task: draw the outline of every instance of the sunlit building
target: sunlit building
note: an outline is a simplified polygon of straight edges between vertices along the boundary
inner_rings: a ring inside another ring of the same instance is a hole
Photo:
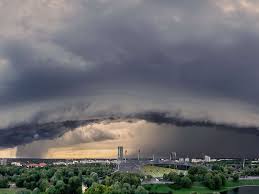
[[[182,163],[186,162],[185,161],[184,158],[179,158],[179,162]]]
[[[0,165],[3,166],[7,165],[7,159],[0,159]]]
[[[206,155],[204,157],[204,161],[206,162],[210,162],[211,161],[211,157]]]

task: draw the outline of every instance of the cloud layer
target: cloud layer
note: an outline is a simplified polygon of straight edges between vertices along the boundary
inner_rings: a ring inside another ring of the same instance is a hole
[[[17,140],[16,145],[33,141],[30,130],[13,128],[13,126],[24,124],[39,124],[69,120],[86,120],[90,118],[116,116],[122,116],[152,111],[168,113],[173,116],[178,115],[187,120],[208,120],[214,123],[221,123],[227,126],[234,126],[259,127],[258,103],[259,91],[257,85],[259,78],[258,54],[259,46],[259,3],[255,0],[199,0],[191,2],[186,0],[164,0],[160,1],[150,0],[98,0],[94,1],[80,0],[71,1],[67,0],[46,0],[42,1],[26,0],[22,2],[18,0],[1,0],[0,8],[0,128],[7,129],[2,132],[3,136],[10,132],[16,131],[25,137],[23,141]],[[55,137],[63,134],[65,130],[58,128],[52,132]],[[3,146],[9,146],[6,141]]]
[[[162,88],[176,92],[180,89],[185,90],[205,96],[215,95],[221,97],[228,97],[251,103],[257,103],[258,92],[256,86],[258,79],[257,73],[258,49],[257,39],[258,35],[258,4],[254,1],[209,1],[199,0],[194,3],[183,1],[164,1],[160,2],[152,1],[86,1],[78,0],[73,2],[64,0],[35,1],[27,0],[22,3],[18,1],[3,1],[0,8],[1,14],[10,13],[8,19],[2,16],[0,22],[4,27],[1,31],[1,74],[12,78],[2,80],[0,84],[6,90],[2,91],[0,106],[46,101],[61,97],[73,97],[98,95],[99,89],[114,90],[123,88],[132,90],[138,84],[140,90],[152,85],[152,90]]]

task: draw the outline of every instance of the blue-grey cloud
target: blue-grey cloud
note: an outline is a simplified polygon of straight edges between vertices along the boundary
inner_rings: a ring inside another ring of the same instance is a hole
[[[258,104],[259,91],[257,85],[259,81],[258,71],[259,27],[258,1],[249,0],[221,0],[217,1],[207,0],[188,1],[182,0],[163,1],[143,0],[130,0],[86,1],[50,0],[38,2],[31,0],[23,1],[1,1],[0,6],[0,113],[1,127],[6,127],[26,122],[48,123],[111,115],[124,115],[156,110],[174,115],[180,112],[182,117],[188,120],[197,119],[209,120],[214,123],[218,123],[251,126],[258,126]]]

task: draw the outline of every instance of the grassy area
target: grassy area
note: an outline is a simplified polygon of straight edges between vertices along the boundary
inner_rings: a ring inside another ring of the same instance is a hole
[[[181,189],[177,190],[173,189],[172,185],[153,185],[145,186],[146,188],[149,187],[150,189],[149,191],[153,193],[164,193],[166,194],[171,191],[174,194],[190,194],[192,192],[198,192],[200,194],[210,194],[214,192],[212,191],[206,187],[198,183],[196,183],[191,187],[193,188],[185,189]]]
[[[24,190],[26,189],[21,189],[17,188],[18,189],[0,189],[0,194],[15,194],[17,191]]]
[[[163,177],[164,174],[169,174],[171,172],[181,173],[185,174],[186,172],[187,171],[173,169],[169,168],[160,167],[156,166],[147,165],[142,168],[142,173],[145,175],[151,175],[151,176],[156,178],[161,177]]]
[[[166,194],[171,191],[172,192],[174,193],[172,194],[189,194],[194,191],[198,192],[200,194],[209,194],[213,192],[214,191],[212,191],[207,188],[206,187],[197,185],[192,187],[193,188],[188,189],[184,189],[174,190],[171,185],[150,185],[150,190],[148,190],[152,193],[164,193]],[[145,186],[146,188],[149,186]]]
[[[211,194],[214,192],[211,190],[199,183],[195,183],[190,189],[186,189],[174,190],[172,186],[173,185],[147,185],[144,187],[149,188],[147,187],[151,188],[148,190],[153,193],[167,193],[171,191],[175,194],[189,194],[192,192],[197,192],[200,194]],[[226,186],[222,189],[217,192],[232,190],[230,189],[232,189],[243,186],[259,186],[259,180],[240,180],[239,182],[235,182],[229,181]]]
[[[245,185],[250,186],[259,186],[259,180],[239,180],[238,182],[234,182],[230,181],[227,183],[226,187],[230,188],[242,186],[247,186]]]

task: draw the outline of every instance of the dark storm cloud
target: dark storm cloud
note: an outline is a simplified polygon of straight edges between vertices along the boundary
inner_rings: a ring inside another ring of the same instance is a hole
[[[259,136],[259,132],[258,127],[254,126],[242,126],[220,123],[216,123],[212,121],[208,120],[193,120],[181,118],[177,116],[172,116],[168,113],[160,112],[145,112],[131,115],[108,117],[110,118],[103,118],[88,120],[79,120],[59,122],[54,122],[42,124],[26,124],[17,126],[11,128],[1,129],[0,140],[0,147],[12,147],[26,144],[42,140],[55,139],[64,135],[66,132],[71,131],[81,126],[85,126],[90,124],[103,122],[110,123],[124,121],[131,123],[139,120],[143,120],[160,125],[164,124],[169,125],[175,126],[181,128],[210,128],[218,130],[227,131],[232,131],[236,133],[250,134],[252,135]],[[91,137],[91,141],[101,141],[115,138],[110,135],[109,132],[105,133],[97,129],[92,129],[95,135]],[[72,139],[70,143],[71,145],[82,143],[86,141],[81,142],[79,135],[70,139]],[[19,152],[24,153],[25,146],[19,146]],[[45,149],[41,152],[45,154],[46,149]]]
[[[258,137],[253,134],[241,133],[236,133],[235,131],[227,130],[219,130],[215,128],[191,127],[169,127],[161,126],[156,130],[150,130],[150,139],[151,143],[147,145],[142,145],[141,148],[142,155],[152,158],[152,154],[155,154],[155,157],[169,158],[169,153],[173,152],[177,152],[178,157],[192,157],[196,158],[199,157],[203,158],[204,154],[208,155],[212,157],[227,158],[231,157],[242,158],[254,158],[258,156]],[[137,153],[132,156],[136,157]],[[163,132],[160,132],[162,128]]]
[[[257,126],[240,126],[233,124],[216,123],[212,121],[208,120],[193,120],[182,118],[175,116],[170,116],[170,114],[163,112],[147,112],[143,113],[139,113],[134,116],[134,117],[145,120],[149,122],[155,123],[160,125],[161,124],[165,124],[174,125],[181,128],[187,127],[192,128],[190,127],[199,128],[213,128],[219,130],[232,131],[237,133],[250,134],[254,135],[259,136],[259,130]]]
[[[26,124],[13,127],[4,129],[1,129],[0,139],[1,141],[0,147],[12,147],[25,144],[30,143],[34,141],[49,139],[53,139],[62,136],[64,133],[74,129],[82,125],[88,124],[92,122],[97,122],[97,120],[90,120],[86,121],[75,121],[55,122],[43,124]]]
[[[38,4],[32,0],[28,0],[22,3],[18,0],[10,2],[6,1],[0,4],[0,79],[0,124],[8,128],[1,130],[2,146],[8,147],[32,142],[36,133],[43,139],[54,138],[63,134],[68,129],[63,126],[48,126],[44,130],[38,125],[9,128],[11,124],[28,122],[45,123],[66,120],[86,119],[90,116],[124,115],[153,110],[158,110],[163,113],[148,114],[137,114],[137,116],[152,122],[171,124],[182,126],[227,128],[236,131],[245,131],[257,134],[257,127],[259,116],[258,104],[259,91],[257,84],[259,80],[258,71],[259,30],[258,26],[259,16],[257,12],[259,5],[256,1],[245,1],[246,5],[240,1],[222,0],[218,1],[206,0],[189,1],[185,0],[165,0],[161,1],[145,0],[72,1],[47,0]],[[173,117],[169,118],[162,112],[168,112],[173,116],[178,110],[182,111],[184,120],[179,120]],[[209,119],[193,120],[196,116]],[[56,109],[61,103],[65,110]],[[175,101],[175,96],[179,97],[183,102]],[[198,106],[194,99],[201,99]],[[241,123],[245,123],[245,127],[239,127]],[[5,138],[10,136],[10,144]],[[68,102],[73,102],[73,109]],[[132,93],[136,94],[133,99]],[[18,135],[14,135],[17,130]]]
[[[62,30],[58,30],[43,38],[40,32],[32,32],[34,36],[27,38],[13,40],[9,38],[3,41],[3,55],[9,60],[12,67],[17,72],[18,80],[11,83],[7,90],[1,96],[0,104],[4,105],[14,103],[47,100],[61,96],[88,96],[92,87],[97,85],[112,89],[119,85],[126,88],[130,85],[140,85],[152,84],[156,87],[173,88],[180,87],[194,92],[198,90],[201,94],[206,95],[210,94],[244,100],[248,102],[257,103],[258,90],[255,84],[258,82],[257,69],[258,56],[256,52],[259,48],[258,37],[258,29],[244,22],[245,18],[251,22],[252,16],[243,10],[239,10],[244,14],[242,18],[235,13],[229,16],[220,9],[215,2],[201,0],[193,2],[181,1],[137,1],[129,2],[109,1],[105,2],[97,1],[75,1],[77,13],[67,22],[61,22]],[[30,31],[37,24],[33,24],[26,30]],[[241,28],[233,27],[236,22]],[[224,0],[218,4],[224,4]]]
[[[107,131],[102,130],[94,128],[91,129],[91,128],[79,130],[81,128],[77,128],[70,131],[72,133],[68,134],[68,132],[65,136],[56,137],[52,142],[50,138],[46,140],[39,138],[38,137],[38,141],[34,141],[31,143],[23,145],[18,145],[17,148],[16,157],[46,157],[46,155],[49,149],[55,147],[55,148],[60,147],[77,145],[85,143],[90,143],[94,142],[96,143],[108,140],[114,140],[118,138],[119,137]],[[80,126],[83,127],[85,126]],[[56,129],[51,129],[54,130]]]

